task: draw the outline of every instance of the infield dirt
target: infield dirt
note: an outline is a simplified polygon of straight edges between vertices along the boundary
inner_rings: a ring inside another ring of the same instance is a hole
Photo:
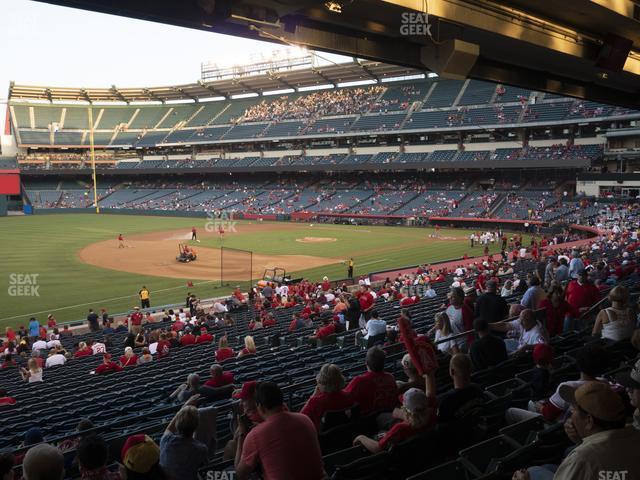
[[[191,233],[182,229],[142,234],[125,237],[125,248],[119,248],[117,240],[106,240],[91,244],[79,251],[79,258],[85,263],[103,268],[139,274],[176,278],[210,280],[220,280],[220,248],[205,247],[190,241]],[[254,252],[252,256],[252,279],[261,278],[265,269],[279,267],[291,272],[338,263],[344,259],[304,255],[266,255]],[[248,255],[228,251],[224,263],[224,277],[228,280],[247,280],[249,265]],[[271,230],[287,230],[300,227],[294,224],[252,224],[243,226],[243,234],[264,232]],[[176,260],[179,242],[186,242],[193,246],[199,258],[195,262],[181,263]],[[199,238],[219,237],[215,232],[198,232]]]

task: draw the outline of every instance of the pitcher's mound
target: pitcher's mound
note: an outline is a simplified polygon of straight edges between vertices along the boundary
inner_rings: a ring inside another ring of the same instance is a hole
[[[320,243],[333,242],[337,241],[337,239],[333,237],[302,237],[304,238],[300,238],[296,239],[297,242],[306,243]]]

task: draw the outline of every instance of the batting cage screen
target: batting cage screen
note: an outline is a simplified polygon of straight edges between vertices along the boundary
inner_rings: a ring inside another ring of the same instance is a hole
[[[238,249],[226,247],[220,247],[220,286],[230,285],[232,283],[247,282],[251,283],[253,266],[252,259],[252,251]]]

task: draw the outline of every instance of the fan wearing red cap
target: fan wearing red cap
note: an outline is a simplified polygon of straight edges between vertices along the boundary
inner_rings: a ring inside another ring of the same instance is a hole
[[[103,363],[95,369],[95,374],[104,374],[110,372],[121,372],[123,369],[119,364],[111,360],[111,354],[105,353],[103,356]]]
[[[257,411],[257,407],[255,401],[255,394],[258,384],[256,381],[247,381],[242,386],[240,390],[236,390],[232,395],[232,399],[240,400],[243,413],[249,418],[249,420],[255,424],[263,422],[263,420]]]
[[[258,411],[255,397],[258,384],[256,381],[248,381],[243,383],[242,388],[233,391],[232,398],[236,400],[240,400],[239,411],[236,411],[237,419],[237,426],[234,432],[233,438],[227,442],[224,452],[223,459],[228,460],[234,458],[240,435],[245,435],[257,425],[265,421],[260,415]]]

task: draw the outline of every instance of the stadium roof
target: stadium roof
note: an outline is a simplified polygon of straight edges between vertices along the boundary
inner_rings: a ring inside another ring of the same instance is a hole
[[[227,97],[287,89],[297,89],[303,87],[311,87],[330,84],[334,85],[368,80],[373,81],[423,74],[425,72],[413,68],[398,66],[372,61],[355,59],[351,62],[304,69],[273,72],[260,75],[223,79],[205,83],[201,81],[193,84],[172,86],[141,88],[128,88],[113,86],[109,88],[65,88],[41,86],[10,85],[9,100],[23,99],[28,100],[108,102],[125,102],[193,100],[215,97]]]
[[[441,0],[434,1],[416,0],[171,0],[136,1],[125,0],[37,0],[44,2],[244,37],[269,41],[429,70],[450,78],[470,77],[638,109],[640,105],[640,9],[636,0]]]

